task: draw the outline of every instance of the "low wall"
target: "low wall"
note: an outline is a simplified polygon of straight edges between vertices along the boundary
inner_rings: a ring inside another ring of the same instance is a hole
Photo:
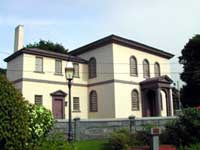
[[[143,130],[145,126],[150,125],[154,125],[158,127],[163,128],[168,121],[176,119],[176,117],[150,117],[138,118],[130,117],[126,119],[96,119],[82,120],[78,118],[75,118],[72,123],[73,124],[73,128],[74,138],[76,140],[98,139],[103,139],[108,138],[109,134],[114,131],[121,128],[127,128],[131,131],[129,132],[133,132],[136,130]],[[56,120],[56,122],[54,128],[52,132],[59,132],[63,133],[67,136],[68,128],[68,120]]]

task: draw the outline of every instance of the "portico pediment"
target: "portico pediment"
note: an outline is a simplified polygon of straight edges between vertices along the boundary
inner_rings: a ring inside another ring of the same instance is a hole
[[[61,90],[58,90],[50,94],[52,96],[60,96],[64,97],[68,94],[66,93],[65,92]]]

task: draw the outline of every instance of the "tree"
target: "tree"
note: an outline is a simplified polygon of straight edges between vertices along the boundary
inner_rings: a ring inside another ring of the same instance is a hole
[[[181,73],[181,78],[186,84],[187,85],[183,86],[182,92],[182,98],[181,96],[183,106],[195,106],[200,105],[200,34],[198,34],[188,41],[184,47],[182,51],[182,56],[179,57],[179,61],[183,66],[183,73]]]
[[[5,76],[0,75],[0,149],[18,149],[20,150],[25,149],[27,141],[29,137],[29,125],[28,118],[29,120],[27,103],[19,92],[19,91],[13,87],[12,83],[7,80],[6,80]]]
[[[63,45],[58,43],[54,43],[50,41],[40,40],[37,44],[36,42],[33,44],[29,44],[24,47],[27,48],[37,48],[50,51],[61,53],[67,54],[68,50],[64,48],[64,47]]]
[[[0,68],[0,75],[6,75],[6,69]]]

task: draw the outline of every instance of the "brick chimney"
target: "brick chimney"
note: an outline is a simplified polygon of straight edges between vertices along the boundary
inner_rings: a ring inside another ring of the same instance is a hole
[[[15,32],[14,47],[14,52],[15,52],[23,48],[23,44],[24,34],[24,26],[23,25],[19,25],[15,28]]]

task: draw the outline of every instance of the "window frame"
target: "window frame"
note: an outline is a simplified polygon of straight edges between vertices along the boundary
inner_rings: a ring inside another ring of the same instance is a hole
[[[140,110],[140,106],[139,93],[137,89],[133,89],[131,92],[131,110],[134,111],[139,111]],[[135,97],[133,93],[136,92],[137,96],[136,94],[136,97]],[[132,107],[135,105],[137,107]],[[136,101],[134,101],[135,99],[136,98]],[[133,98],[133,96],[134,96],[134,97]]]
[[[62,60],[60,59],[55,59],[55,71],[55,75],[62,75]],[[61,66],[60,70],[61,68],[60,72],[56,72],[57,71],[56,68],[56,62],[60,62],[60,66],[61,64],[60,68]]]
[[[80,98],[79,97],[73,97],[73,112],[80,112]],[[76,103],[78,105],[78,109],[75,109],[74,105],[75,107],[75,99],[77,98],[78,99],[78,103]]]
[[[35,72],[40,73],[44,73],[43,70],[43,57],[39,56],[36,56],[35,59]],[[37,67],[37,59],[41,59],[41,69],[40,71]]]
[[[43,95],[35,95],[34,98],[35,96],[34,103],[35,105],[39,105],[43,106]],[[40,97],[41,99],[40,103],[36,102],[37,99],[35,98]]]
[[[97,77],[97,73],[95,72],[97,72],[97,68],[96,59],[93,57],[89,59],[89,61],[88,65],[89,63],[88,68],[88,77],[89,79],[96,78]],[[94,64],[92,64],[92,61],[94,61]],[[92,67],[92,65],[93,65],[93,66]],[[92,69],[93,69],[93,70],[92,71]]]
[[[89,112],[98,112],[98,99],[97,92],[94,90],[92,90],[89,95]],[[97,98],[93,100],[92,97],[94,93],[96,97]],[[93,107],[94,103],[96,103],[95,106],[94,105]],[[95,102],[91,102],[94,101],[95,100]],[[94,109],[94,107],[95,107],[95,108]]]
[[[143,62],[143,77],[146,78],[150,78],[150,65],[148,60],[146,59],[144,59]],[[148,69],[148,72],[145,71]],[[147,64],[144,64],[145,63]]]
[[[131,56],[129,60],[129,66],[130,66],[130,76],[135,76],[136,77],[138,76],[138,66],[137,66],[137,60],[135,56]],[[132,66],[134,65],[132,64],[132,58],[135,61],[135,66],[134,66],[134,69],[132,70]],[[135,72],[133,70],[135,70]],[[133,72],[132,71],[133,71]]]
[[[160,64],[157,62],[154,63],[154,76],[157,77],[161,76],[161,69],[160,69]],[[158,67],[158,68],[155,68]],[[159,69],[157,70],[157,69]],[[157,71],[157,72],[156,72]]]
[[[73,63],[74,67],[74,78],[80,78],[79,67],[79,63],[75,63],[77,62]],[[77,75],[75,75],[75,71],[76,73],[75,69],[75,65],[77,65],[78,68]]]

